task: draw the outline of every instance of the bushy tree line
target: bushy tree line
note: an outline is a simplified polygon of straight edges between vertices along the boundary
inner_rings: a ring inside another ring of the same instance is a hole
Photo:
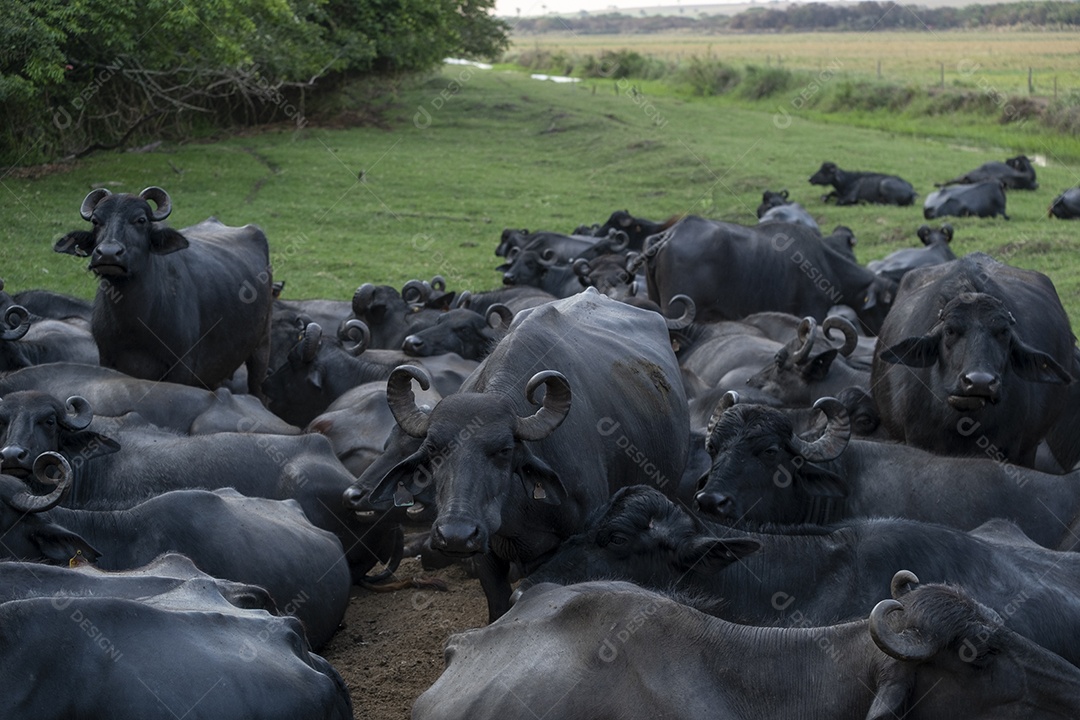
[[[507,47],[507,25],[490,14],[495,0],[150,0],[20,0],[0,12],[0,165],[31,163],[118,145],[136,138],[181,136],[193,129],[287,119],[302,125],[312,104],[359,77],[422,72],[431,69],[447,56],[495,57]]]
[[[902,11],[905,5],[891,2],[861,2],[853,5],[829,5],[822,3],[794,4],[783,10],[773,9],[754,9],[740,13],[731,18],[729,27],[734,30],[788,30],[795,31],[826,30],[883,31],[887,30],[922,29],[928,26],[938,29],[991,27],[1006,27],[1020,25],[1047,26],[1080,26],[1080,4],[1073,2],[1028,2],[993,5],[972,5],[964,7],[946,7],[930,8],[911,5],[913,12]]]
[[[794,4],[782,10],[764,6],[750,9],[730,17],[723,15],[690,16],[674,15],[638,17],[615,13],[569,17],[544,17],[519,19],[514,28],[515,34],[534,34],[571,31],[576,34],[642,34],[687,29],[696,32],[718,32],[728,30],[759,31],[878,30],[922,29],[927,25],[940,29],[1013,26],[1018,25],[1049,26],[1080,26],[1080,2],[1025,2],[994,5],[972,5],[960,8],[952,7],[928,8],[916,5],[869,1],[848,5],[831,5],[823,3]],[[915,12],[897,12],[908,6]]]

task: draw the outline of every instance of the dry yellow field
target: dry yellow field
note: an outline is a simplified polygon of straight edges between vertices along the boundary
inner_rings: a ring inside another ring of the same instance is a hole
[[[1027,92],[1028,68],[1032,69],[1036,95],[1052,95],[1055,76],[1059,93],[1080,90],[1080,31],[928,31],[920,32],[870,32],[766,34],[720,34],[708,35],[674,34],[605,36],[597,35],[549,34],[515,37],[513,51],[540,48],[575,55],[597,55],[605,50],[632,49],[642,54],[671,61],[710,56],[736,65],[781,65],[787,68],[876,77],[879,64],[883,80],[931,86],[940,82],[943,68],[946,85],[974,85],[989,78],[1002,93]]]

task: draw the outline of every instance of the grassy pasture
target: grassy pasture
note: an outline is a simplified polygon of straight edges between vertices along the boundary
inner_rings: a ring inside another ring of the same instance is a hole
[[[115,191],[137,192],[151,183],[165,187],[173,198],[172,226],[184,227],[213,214],[228,224],[259,223],[270,238],[276,278],[287,280],[286,297],[348,298],[362,282],[399,284],[410,278],[444,274],[451,288],[481,290],[499,284],[493,250],[504,226],[569,232],[577,223],[602,221],[616,208],[654,219],[686,212],[750,224],[763,189],[787,188],[828,229],[843,223],[855,231],[862,263],[918,242],[922,201],[937,182],[1004,155],[999,149],[971,147],[792,117],[790,124],[776,123],[774,112],[735,107],[716,99],[687,99],[669,95],[628,95],[610,81],[565,85],[536,81],[518,73],[447,67],[442,73],[399,93],[378,126],[281,128],[210,142],[168,147],[147,154],[111,153],[94,155],[64,170],[32,179],[9,174],[0,179],[0,273],[10,291],[43,286],[89,298],[95,285],[82,260],[53,253],[50,245],[67,231],[87,226],[78,216],[79,202],[94,184],[105,183]],[[955,252],[987,251],[1010,263],[1047,272],[1055,281],[1071,318],[1080,318],[1080,262],[1075,245],[1080,224],[1046,219],[1047,204],[1063,189],[1080,183],[1080,167],[1051,158],[1038,170],[1041,190],[1009,194],[1010,221],[953,217]],[[912,182],[920,194],[916,207],[837,207],[819,202],[822,190],[806,182],[824,159],[846,168],[895,172]]]
[[[697,35],[673,34],[622,36],[551,34],[515,37],[511,53],[540,48],[579,56],[626,49],[669,61],[688,61],[691,57],[712,58],[740,67],[744,65],[769,65],[857,77],[878,77],[879,62],[883,81],[924,86],[939,85],[943,68],[946,87],[982,88],[989,85],[1003,94],[1028,94],[1028,67],[1032,69],[1035,94],[1052,97],[1055,76],[1059,95],[1080,89],[1080,31],[936,31],[929,29],[921,32],[738,34]]]

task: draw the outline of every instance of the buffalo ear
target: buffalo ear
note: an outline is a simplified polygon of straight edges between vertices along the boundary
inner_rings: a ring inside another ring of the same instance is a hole
[[[505,272],[509,270],[511,266],[509,263],[503,263],[495,268],[495,271],[500,272]]]
[[[1056,384],[1069,384],[1073,378],[1050,356],[1029,346],[1018,340],[1014,340],[1010,347],[1010,361],[1020,378],[1033,382]]]
[[[190,244],[186,237],[179,232],[171,228],[164,227],[160,228],[155,227],[150,230],[150,251],[155,254],[163,255],[172,253],[187,248]]]
[[[67,254],[79,257],[88,257],[97,243],[93,233],[89,231],[73,231],[58,240],[54,243],[53,250],[58,253]]]
[[[80,551],[82,556],[91,562],[95,562],[101,554],[83,538],[77,534],[52,523],[48,523],[34,529],[29,539],[37,546],[43,557],[58,564],[68,564]]]
[[[567,493],[557,473],[543,461],[522,445],[515,457],[515,472],[521,479],[527,494],[533,498],[550,505],[559,505],[565,500]]]
[[[424,465],[428,458],[427,453],[418,450],[391,468],[369,494],[367,504],[376,511],[388,510],[394,507],[407,507],[414,504],[414,498],[432,485],[432,478],[430,472]]]
[[[425,308],[443,311],[448,311],[451,307],[456,294],[455,290],[450,292],[445,292],[437,297],[429,300],[425,303]]]
[[[902,717],[915,683],[915,671],[913,665],[896,661],[890,661],[880,672],[879,682],[874,691],[875,697],[865,720],[892,720]]]
[[[811,361],[802,371],[803,377],[810,381],[823,381],[827,376],[830,368],[838,353],[838,349],[833,348],[817,355]]]
[[[680,547],[678,554],[678,564],[681,569],[688,570],[700,565],[702,569],[712,572],[717,572],[747,556],[760,550],[761,545],[757,540],[734,538],[720,538],[709,536],[699,536]]]
[[[96,457],[115,453],[121,449],[120,443],[109,437],[92,431],[80,431],[76,432],[60,432],[59,449],[61,454],[76,463],[80,460],[89,460]]]
[[[880,359],[891,364],[898,364],[913,367],[928,367],[935,364],[938,360],[940,349],[940,339],[936,334],[919,337],[911,337],[883,350],[880,354]]]

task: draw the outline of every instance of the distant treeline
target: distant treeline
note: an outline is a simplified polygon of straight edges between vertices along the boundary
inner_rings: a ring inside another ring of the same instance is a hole
[[[764,6],[747,10],[733,16],[711,15],[692,17],[678,15],[637,17],[618,13],[572,17],[544,17],[519,19],[513,25],[517,35],[568,31],[577,34],[645,34],[687,29],[698,32],[747,31],[854,31],[920,29],[965,29],[985,27],[1035,26],[1068,27],[1080,25],[1080,2],[1024,2],[1003,4],[932,8],[888,2],[862,2],[854,5],[831,5],[823,3],[794,4],[785,9],[775,9]]]

